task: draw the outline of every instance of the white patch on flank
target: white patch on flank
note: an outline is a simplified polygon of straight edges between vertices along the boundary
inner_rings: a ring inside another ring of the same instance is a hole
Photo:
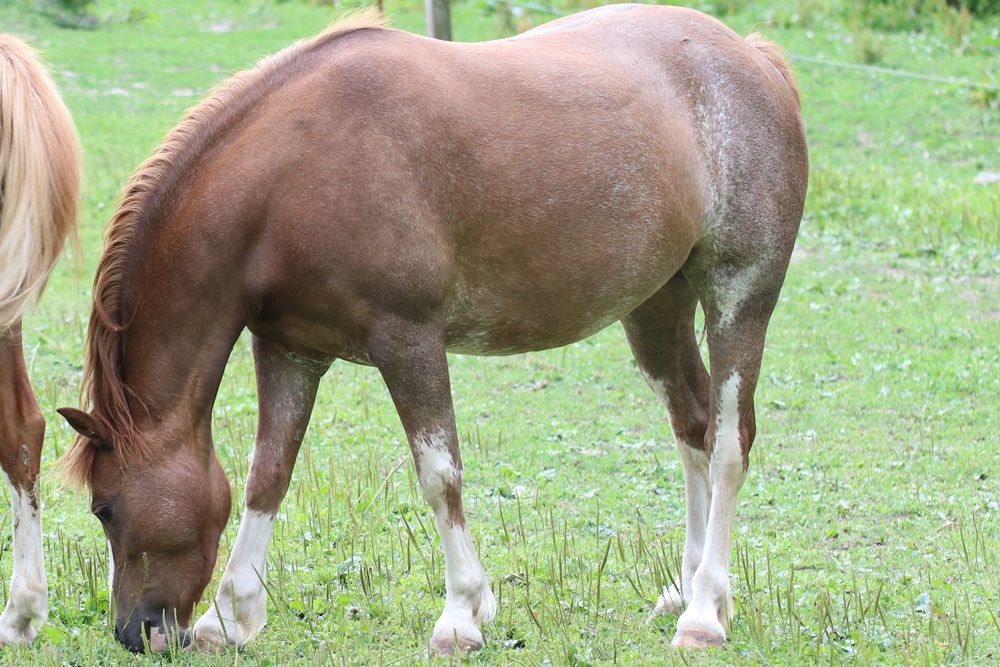
[[[761,272],[759,268],[753,265],[747,265],[728,277],[722,277],[716,272],[713,276],[716,284],[713,295],[720,319],[719,323],[723,328],[731,325],[743,304],[757,291],[757,285]]]
[[[433,509],[445,557],[446,571],[446,599],[444,611],[435,626],[431,641],[433,647],[447,651],[455,644],[464,648],[478,648],[484,644],[480,628],[482,623],[492,621],[495,615],[495,600],[475,551],[467,526],[454,524],[450,519],[445,496],[446,486],[461,485],[462,473],[454,466],[449,448],[449,434],[442,430],[426,436],[418,436],[414,441],[415,457],[418,462],[418,475],[424,497]]]
[[[0,645],[31,641],[36,631],[47,620],[47,587],[43,556],[40,509],[37,505],[37,489],[27,491],[11,486],[12,503],[14,563],[9,595],[6,606],[0,618]]]
[[[740,235],[751,234],[759,237],[756,242],[765,246],[776,242],[768,224],[745,229],[747,221],[732,219],[751,210],[760,210],[753,202],[757,192],[749,189],[741,181],[740,165],[750,163],[754,158],[745,154],[747,143],[741,134],[746,122],[739,120],[746,115],[746,110],[733,108],[733,100],[740,98],[732,92],[737,86],[728,79],[722,68],[718,69],[698,87],[694,112],[694,123],[705,152],[706,209],[701,241],[710,247],[730,247]],[[712,296],[719,314],[722,328],[732,324],[741,306],[753,293],[761,272],[760,267],[748,266],[730,275],[712,275],[714,288]]]
[[[275,515],[248,509],[245,513],[213,604],[195,624],[194,637],[196,642],[218,645],[243,645],[252,639],[267,623],[267,594],[264,586],[267,550],[275,522]]]
[[[732,137],[729,127],[728,119],[731,115],[730,104],[727,96],[719,94],[716,86],[703,85],[698,89],[697,101],[694,108],[695,118],[695,126],[704,147],[708,173],[705,231],[710,234],[715,233],[724,222],[728,209],[728,164],[727,157]]]
[[[739,403],[740,375],[735,370],[720,388],[717,401],[716,436],[709,466],[709,475],[712,487],[712,498],[702,560],[692,578],[691,597],[687,608],[678,621],[678,629],[674,639],[674,645],[687,645],[692,635],[685,636],[686,632],[696,631],[713,635],[719,642],[725,639],[725,631],[733,612],[729,580],[730,547],[732,524],[735,513],[738,493],[746,476],[739,434]]]

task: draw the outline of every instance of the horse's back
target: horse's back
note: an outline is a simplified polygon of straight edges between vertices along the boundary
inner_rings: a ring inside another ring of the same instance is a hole
[[[317,57],[247,129],[247,149],[268,157],[268,171],[280,184],[281,198],[267,205],[290,245],[304,231],[325,245],[324,252],[298,255],[297,267],[324,282],[350,282],[349,293],[444,308],[451,349],[476,353],[514,352],[554,346],[577,340],[624,316],[678,272],[703,234],[716,190],[716,159],[718,120],[740,120],[740,108],[708,109],[705,96],[720,61],[738,75],[753,50],[716,21],[687,10],[633,6],[589,13],[559,29],[539,30],[516,39],[476,44],[449,44],[385,29],[351,36]],[[261,150],[260,137],[274,138],[275,151]],[[744,133],[733,127],[732,140],[747,142]],[[372,312],[371,305],[347,310]]]
[[[642,174],[677,193],[682,190],[701,200],[700,212],[687,201],[663,213],[681,228],[693,224],[686,213],[695,213],[695,226],[718,223],[715,199],[733,197],[733,191],[759,183],[763,173],[801,181],[805,157],[805,142],[797,93],[779,53],[742,37],[706,14],[683,8],[643,5],[612,5],[565,17],[506,40],[469,44],[445,43],[395,31],[378,31],[336,54],[329,64],[346,83],[332,91],[331,102],[340,108],[340,120],[350,115],[391,135],[394,127],[407,130],[383,144],[430,168],[461,172],[464,184],[474,189],[488,180],[492,191],[525,197],[523,174],[504,158],[516,156],[533,171],[548,194],[559,192],[578,197],[558,176],[571,161],[575,172],[594,176],[601,172],[620,183],[624,173]],[[655,158],[660,169],[643,171],[642,161]],[[516,179],[516,193],[505,188],[504,175]],[[493,218],[476,213],[471,218],[481,222]]]

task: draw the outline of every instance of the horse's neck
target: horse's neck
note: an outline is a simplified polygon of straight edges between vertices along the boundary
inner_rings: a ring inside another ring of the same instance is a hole
[[[124,365],[126,382],[146,407],[139,406],[140,414],[147,409],[155,420],[189,415],[199,424],[209,424],[212,406],[231,349],[246,323],[247,305],[244,300],[244,277],[256,238],[252,233],[255,211],[244,202],[247,183],[220,182],[218,173],[199,162],[186,177],[187,189],[183,192],[173,191],[165,195],[183,200],[183,205],[148,214],[159,218],[132,247],[127,279],[131,291],[123,301],[133,306],[126,334]]]
[[[214,271],[184,264],[178,260],[177,265],[158,270],[154,266],[143,273],[148,277],[160,276],[160,284],[154,279],[141,280],[137,285],[137,307],[126,332],[124,364],[125,378],[138,404],[132,411],[137,420],[145,417],[158,422],[192,421],[196,428],[209,423],[212,407],[230,352],[245,324],[245,311],[241,302],[235,275],[229,275],[229,282],[219,280]]]

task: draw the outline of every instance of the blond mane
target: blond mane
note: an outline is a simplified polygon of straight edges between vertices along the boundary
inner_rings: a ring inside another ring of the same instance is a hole
[[[50,76],[30,47],[13,36],[0,34],[0,333],[19,321],[25,309],[39,297],[68,236],[75,237],[80,175],[80,147],[72,119]]]
[[[317,36],[302,40],[277,53],[262,59],[251,69],[238,73],[213,89],[204,100],[188,111],[180,123],[168,133],[164,141],[138,168],[125,186],[122,201],[107,227],[105,248],[95,276],[92,311],[88,329],[87,352],[81,399],[112,436],[111,445],[123,464],[148,457],[149,453],[138,433],[129,405],[130,389],[123,374],[124,333],[130,323],[133,307],[130,286],[135,255],[133,251],[147,240],[165,206],[169,189],[207,147],[245,114],[279,82],[285,80],[288,66],[304,54],[342,36],[364,29],[383,27],[386,22],[375,10],[365,10],[338,20]],[[62,459],[63,470],[70,479],[79,483],[89,482],[94,451],[93,443],[80,435]]]

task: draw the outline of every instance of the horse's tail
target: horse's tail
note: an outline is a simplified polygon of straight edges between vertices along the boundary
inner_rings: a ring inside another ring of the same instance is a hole
[[[801,101],[799,91],[787,55],[782,47],[774,42],[769,40],[759,33],[753,32],[746,39],[747,44],[753,47],[768,60],[771,65],[781,76],[792,93],[797,104],[801,107]]]
[[[39,296],[68,236],[74,239],[80,180],[80,151],[78,138],[70,114],[60,97],[53,81],[33,50],[17,38],[0,33],[0,330],[17,322],[27,306]]]

